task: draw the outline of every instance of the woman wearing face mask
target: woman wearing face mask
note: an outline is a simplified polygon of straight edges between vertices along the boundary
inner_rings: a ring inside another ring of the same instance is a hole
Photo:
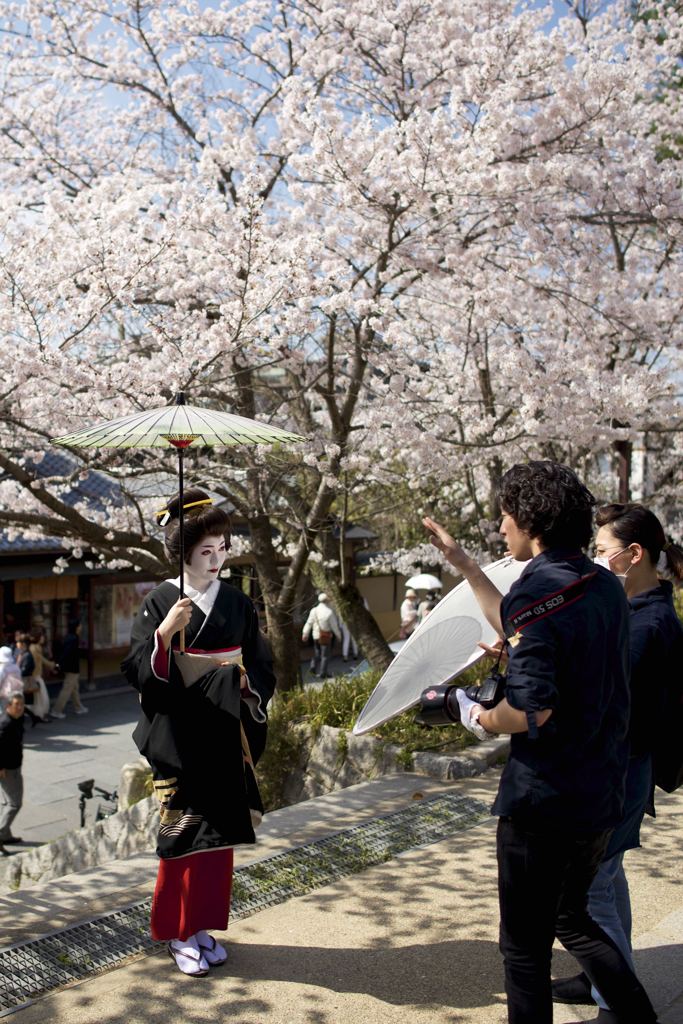
[[[612,835],[607,851],[589,892],[589,910],[594,920],[612,937],[631,964],[631,912],[629,891],[623,865],[624,852],[640,845],[640,826],[646,810],[654,815],[653,751],[664,706],[667,684],[672,683],[672,673],[679,673],[683,652],[683,629],[674,608],[672,583],[659,577],[663,573],[678,581],[683,580],[683,549],[668,541],[658,518],[641,504],[608,504],[597,511],[596,563],[616,574],[622,583],[630,605],[631,697],[630,739],[631,745],[623,820]],[[553,982],[553,997],[556,1002],[598,1004],[600,1009],[598,1020],[607,1023],[616,1019],[584,973],[575,977]]]
[[[217,578],[230,542],[230,518],[200,489],[189,489],[184,496],[185,598],[179,598],[179,577],[163,582],[145,598],[133,625],[131,652],[121,667],[132,686],[140,692],[141,716],[133,739],[152,767],[155,792],[161,804],[157,851],[160,863],[151,916],[152,937],[168,941],[169,953],[183,973],[199,977],[226,959],[226,952],[207,931],[227,928],[235,844],[255,843],[254,827],[263,812],[252,768],[265,745],[266,727],[265,707],[275,687],[270,654],[259,631],[257,613],[250,599],[241,591]],[[165,531],[165,549],[170,562],[177,565],[180,544],[179,501],[174,497],[156,518]],[[185,652],[181,654],[180,631],[185,630]]]

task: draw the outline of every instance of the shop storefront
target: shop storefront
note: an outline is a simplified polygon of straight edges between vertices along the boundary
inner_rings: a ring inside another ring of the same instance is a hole
[[[0,616],[3,642],[11,644],[17,631],[33,634],[43,633],[46,639],[46,650],[49,656],[57,658],[70,621],[77,618],[81,623],[82,673],[84,680],[91,682],[101,677],[118,674],[120,661],[129,648],[132,624],[144,597],[156,584],[156,580],[141,578],[140,574],[105,573],[89,570],[81,563],[71,564],[64,573],[54,574],[55,554],[35,552],[21,559],[5,558],[0,563]]]
[[[157,585],[158,580],[141,580],[139,574],[128,578],[119,575],[108,574],[89,578],[87,603],[88,643],[93,677],[118,673],[119,663],[130,647],[130,638],[133,622],[145,596]]]

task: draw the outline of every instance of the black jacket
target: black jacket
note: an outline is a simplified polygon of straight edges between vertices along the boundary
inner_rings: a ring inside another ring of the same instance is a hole
[[[674,683],[678,684],[683,662],[683,629],[674,608],[672,583],[661,580],[658,586],[629,599],[631,611],[631,693],[632,707],[630,729],[631,753],[637,755],[652,753],[656,740],[657,723],[664,711],[667,689]]]
[[[79,637],[74,633],[68,633],[64,638],[59,659],[59,666],[63,673],[80,673],[80,665]]]
[[[29,678],[34,674],[35,668],[35,661],[33,655],[28,649],[20,653],[17,662],[22,678]]]
[[[15,769],[21,767],[23,756],[23,741],[24,721],[23,717],[16,719],[4,712],[0,717],[0,769]]]
[[[511,736],[511,749],[494,806],[494,814],[523,818],[527,823],[578,831],[599,831],[615,826],[621,818],[628,753],[629,691],[629,610],[622,586],[614,575],[576,551],[549,550],[534,557],[502,602],[501,614],[506,635],[510,639],[506,694],[510,706],[528,713],[530,731]],[[552,708],[552,717],[537,730],[535,712]]]

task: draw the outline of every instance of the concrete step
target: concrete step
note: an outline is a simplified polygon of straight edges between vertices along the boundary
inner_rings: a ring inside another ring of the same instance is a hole
[[[36,939],[41,935],[131,904],[152,895],[158,867],[158,857],[151,851],[60,877],[45,883],[25,887],[13,893],[0,896],[0,948]],[[416,800],[452,791],[454,785],[403,772],[347,788],[267,814],[257,832],[257,844],[236,849],[236,868],[256,862],[408,806]],[[489,778],[486,784],[480,783],[478,791],[490,805],[496,783]]]

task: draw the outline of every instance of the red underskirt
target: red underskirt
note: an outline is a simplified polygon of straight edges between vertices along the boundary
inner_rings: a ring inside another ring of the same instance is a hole
[[[233,849],[207,851],[176,859],[160,860],[151,913],[151,933],[153,938],[160,941],[176,939],[185,940],[202,929],[223,931],[227,928],[233,872]]]

